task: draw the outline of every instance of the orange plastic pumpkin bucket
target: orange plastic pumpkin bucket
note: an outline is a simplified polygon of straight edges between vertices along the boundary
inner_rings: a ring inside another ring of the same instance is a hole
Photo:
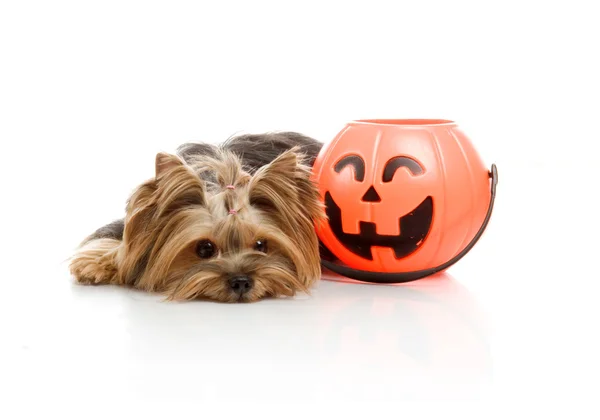
[[[498,173],[494,164],[489,171],[471,142],[454,122],[446,120],[424,120],[360,120],[351,122],[329,143],[324,146],[314,164],[313,176],[318,185],[327,213],[328,221],[317,226],[317,233],[323,245],[342,265],[332,259],[323,258],[323,265],[332,271],[353,279],[372,282],[402,282],[415,280],[446,269],[460,259],[472,248],[483,233],[492,213]]]

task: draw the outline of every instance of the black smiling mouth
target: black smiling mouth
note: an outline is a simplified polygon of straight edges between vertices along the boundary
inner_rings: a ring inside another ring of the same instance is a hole
[[[355,254],[369,260],[373,260],[371,248],[373,246],[393,248],[396,259],[404,258],[419,249],[430,230],[433,216],[433,201],[431,196],[427,197],[411,212],[399,218],[400,235],[380,235],[376,233],[376,223],[360,221],[360,234],[351,234],[343,232],[341,210],[328,191],[325,196],[326,211],[331,229],[338,240],[349,250]]]

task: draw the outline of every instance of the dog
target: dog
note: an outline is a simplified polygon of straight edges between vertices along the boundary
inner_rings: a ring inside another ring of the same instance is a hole
[[[170,300],[206,299],[223,302],[253,302],[266,297],[294,296],[297,292],[308,292],[321,275],[320,248],[315,226],[326,218],[316,185],[311,179],[311,168],[323,144],[296,131],[234,136],[218,146],[200,143],[186,143],[179,147],[175,154],[157,153],[155,165],[155,177],[137,187],[127,201],[124,218],[100,228],[82,242],[71,259],[70,271],[78,283],[91,285],[106,284],[128,286],[165,295]]]

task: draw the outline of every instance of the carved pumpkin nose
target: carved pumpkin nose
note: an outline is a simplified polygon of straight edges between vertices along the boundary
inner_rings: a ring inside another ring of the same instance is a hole
[[[367,202],[380,202],[381,198],[377,192],[374,188],[374,186],[371,186],[367,191],[362,198],[362,201]]]

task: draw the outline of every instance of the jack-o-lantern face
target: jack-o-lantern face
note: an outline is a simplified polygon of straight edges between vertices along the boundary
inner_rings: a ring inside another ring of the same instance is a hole
[[[386,247],[392,249],[396,259],[405,257],[413,252],[422,244],[430,229],[433,215],[433,200],[431,196],[427,196],[420,204],[409,213],[404,215],[389,215],[399,227],[399,234],[377,234],[377,225],[373,222],[359,221],[359,234],[347,233],[343,230],[341,209],[329,191],[325,195],[325,204],[330,226],[335,236],[344,246],[357,255],[369,260],[373,260],[372,247]],[[422,176],[425,171],[421,164],[411,157],[403,156],[396,156],[386,161],[381,177],[382,183],[390,183],[394,181],[394,176],[398,170],[406,169],[414,177]],[[364,185],[366,166],[364,159],[358,155],[349,155],[340,159],[334,166],[335,172],[339,174],[348,167],[352,167],[354,180]],[[388,206],[387,200],[383,199],[374,186],[366,183],[367,189],[361,199],[364,203],[377,203],[381,206]]]
[[[443,121],[361,121],[349,123],[330,143],[324,146],[315,162],[313,171],[329,220],[316,227],[319,237],[324,246],[342,262],[353,269],[374,272],[395,273],[430,269],[444,264],[465,249],[482,226],[490,203],[490,188],[489,173],[469,140],[454,123]]]

